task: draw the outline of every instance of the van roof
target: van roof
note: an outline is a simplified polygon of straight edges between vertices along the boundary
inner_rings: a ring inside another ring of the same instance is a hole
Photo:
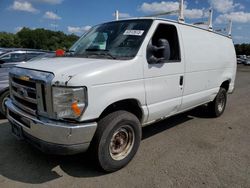
[[[209,30],[198,26],[193,24],[188,23],[184,22],[186,23],[181,23],[175,20],[168,19],[164,18],[154,17],[131,17],[133,18],[129,18],[117,20],[111,21],[112,22],[122,21],[137,20],[145,19],[152,20],[157,20],[169,22],[177,24],[184,25],[191,27],[192,27],[203,30],[204,31],[205,31],[216,34],[223,36],[227,38],[232,39],[232,37],[227,35],[223,33],[218,32],[214,30]]]

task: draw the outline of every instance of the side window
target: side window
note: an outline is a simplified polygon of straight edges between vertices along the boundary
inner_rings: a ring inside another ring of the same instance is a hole
[[[147,58],[149,63],[167,63],[180,62],[181,58],[180,57],[180,50],[178,36],[177,30],[175,26],[174,25],[164,24],[159,24],[148,46]]]
[[[9,54],[5,54],[7,55],[2,56],[0,59],[2,63],[5,63],[10,62],[11,58],[11,55]]]
[[[27,52],[26,56],[25,61],[27,61],[33,58],[42,54],[44,53],[31,53]]]
[[[11,54],[11,58],[10,62],[19,62],[24,61],[26,57],[26,53],[13,53]]]

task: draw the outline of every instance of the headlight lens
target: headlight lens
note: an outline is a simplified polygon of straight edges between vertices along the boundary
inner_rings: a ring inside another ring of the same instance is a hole
[[[80,117],[85,109],[87,105],[87,91],[85,87],[74,88],[58,87],[53,87],[53,109],[57,118],[59,119],[62,118],[66,118],[75,119]]]

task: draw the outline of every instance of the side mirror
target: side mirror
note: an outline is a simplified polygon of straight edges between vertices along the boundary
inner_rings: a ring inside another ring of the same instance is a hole
[[[156,50],[157,52],[157,47],[152,44],[152,40],[150,40],[149,45],[148,43],[146,54],[148,63],[150,64],[154,64],[158,62],[158,60],[156,56],[155,57]]]
[[[170,58],[170,46],[168,40],[164,39],[159,39],[156,47],[154,44],[153,46],[152,41],[150,41],[147,47],[147,59],[149,64],[152,64],[159,63],[165,60],[169,60]]]

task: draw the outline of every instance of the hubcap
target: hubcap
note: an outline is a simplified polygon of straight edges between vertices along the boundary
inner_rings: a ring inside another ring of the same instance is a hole
[[[128,156],[132,149],[134,144],[134,139],[135,135],[134,131],[129,125],[121,127],[115,131],[111,139],[109,150],[110,156],[115,160],[121,160]]]
[[[220,94],[218,98],[218,111],[221,112],[223,111],[225,104],[225,98],[223,94]]]

